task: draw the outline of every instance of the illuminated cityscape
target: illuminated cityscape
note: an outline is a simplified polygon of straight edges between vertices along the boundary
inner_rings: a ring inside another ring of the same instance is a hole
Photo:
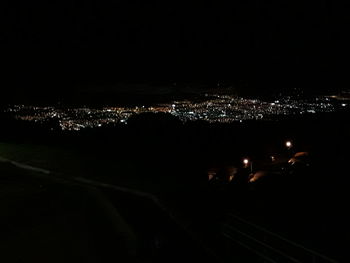
[[[205,94],[203,99],[197,101],[185,100],[174,101],[170,103],[159,104],[152,106],[116,107],[88,108],[90,107],[66,108],[50,106],[45,107],[21,105],[13,105],[7,108],[6,112],[12,114],[17,120],[30,121],[40,123],[44,123],[53,120],[57,120],[62,130],[80,130],[84,128],[96,128],[108,124],[127,123],[128,119],[133,116],[144,113],[167,113],[177,117],[183,122],[200,120],[212,123],[222,123],[241,122],[247,120],[269,120],[277,116],[281,116],[322,113],[323,112],[333,112],[339,107],[346,107],[349,105],[343,101],[340,103],[332,98],[320,96],[308,99],[296,99],[288,96],[274,101],[265,101],[258,99],[250,99],[231,95]]]
[[[348,211],[350,196],[350,36],[350,1],[172,1],[19,1],[2,4],[1,38],[0,153],[0,263],[59,263],[164,262],[168,263],[191,262],[225,263],[234,262],[265,263],[331,263],[350,262],[350,215]]]

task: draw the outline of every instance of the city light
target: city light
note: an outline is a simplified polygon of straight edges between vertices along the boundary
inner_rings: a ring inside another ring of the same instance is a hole
[[[302,100],[295,98],[288,97],[270,102],[257,99],[251,99],[240,97],[234,95],[212,94],[202,101],[193,101],[185,99],[168,103],[156,104],[151,106],[117,107],[89,108],[57,108],[52,106],[44,107],[25,105],[14,105],[9,107],[6,111],[14,115],[14,119],[37,122],[41,124],[46,123],[53,119],[58,121],[62,130],[79,130],[85,128],[90,128],[101,127],[107,124],[115,124],[122,123],[126,124],[128,119],[136,115],[146,113],[166,113],[174,116],[183,122],[200,120],[212,123],[223,123],[242,122],[246,120],[272,120],[275,116],[279,116],[325,112],[334,112],[335,106],[324,97],[315,97],[308,100]],[[291,142],[287,142],[286,147],[291,148]]]
[[[248,165],[249,161],[248,159],[244,159],[243,161],[244,165]]]

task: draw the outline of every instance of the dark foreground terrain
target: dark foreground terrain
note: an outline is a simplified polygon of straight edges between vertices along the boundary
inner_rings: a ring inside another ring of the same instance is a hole
[[[20,168],[6,162],[1,162],[1,211],[2,233],[1,246],[3,262],[56,262],[69,261],[103,262],[110,258],[121,259],[125,261],[158,262],[193,259],[229,262],[235,259],[239,262],[265,262],[273,259],[277,262],[314,262],[330,262],[330,258],[345,263],[349,257],[346,250],[350,235],[348,226],[347,203],[349,195],[349,114],[345,112],[267,122],[249,122],[226,125],[214,125],[198,122],[184,124],[166,115],[147,115],[131,121],[126,125],[78,132],[63,132],[3,119],[1,132],[0,157],[48,170],[53,173],[47,174]],[[253,183],[248,183],[249,170],[241,164],[246,156],[253,162],[253,174],[262,171],[268,175]],[[300,165],[292,166],[286,162],[297,152],[309,152],[308,160]],[[226,176],[227,167],[233,167],[237,173],[230,182]],[[208,181],[209,170],[216,170],[216,180]],[[284,145],[286,140],[293,141],[293,146],[289,151]],[[268,163],[272,155],[277,158],[276,163]],[[102,182],[108,185],[100,185],[93,182]],[[110,186],[125,187],[116,189]],[[80,178],[92,180],[87,182]]]

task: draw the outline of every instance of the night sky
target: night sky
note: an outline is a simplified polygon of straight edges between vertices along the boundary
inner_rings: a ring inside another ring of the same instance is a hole
[[[338,90],[349,85],[348,74],[350,53],[349,28],[349,6],[324,1],[234,1],[230,4],[179,3],[175,1],[161,1],[157,3],[146,1],[71,1],[65,4],[60,1],[35,2],[31,1],[11,1],[10,7],[1,3],[2,16],[3,38],[1,42],[3,55],[2,63],[5,67],[1,84],[3,92],[18,96],[31,96],[41,94],[60,94],[88,87],[112,86],[116,83],[127,82],[151,83],[156,82],[171,83],[175,81],[208,82],[224,81],[240,85],[253,92],[261,89],[270,90],[289,89],[296,87],[313,90]]]

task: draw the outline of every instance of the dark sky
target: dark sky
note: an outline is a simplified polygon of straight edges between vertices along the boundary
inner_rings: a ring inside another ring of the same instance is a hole
[[[35,2],[31,1],[11,1],[10,6],[1,6],[3,32],[2,48],[3,56],[2,62],[4,66],[2,82],[5,91],[18,94],[61,93],[87,86],[111,85],[121,81],[157,82],[161,81],[168,82],[184,80],[207,82],[219,80],[238,83],[253,91],[260,88],[269,89],[288,89],[295,86],[317,90],[334,89],[348,85],[349,44],[349,7],[330,1],[228,1],[231,5],[218,3],[206,4],[200,2],[180,4],[176,1],[161,1],[157,3],[148,1],[72,1],[65,3],[58,1]]]

